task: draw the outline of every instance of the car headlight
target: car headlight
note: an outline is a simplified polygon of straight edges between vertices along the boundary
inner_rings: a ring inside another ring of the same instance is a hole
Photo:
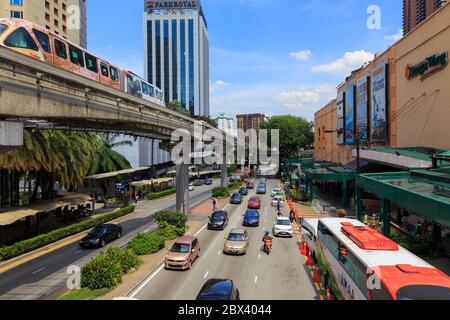
[[[99,243],[100,240],[98,239],[95,239],[91,240],[91,244],[92,243],[96,244]]]

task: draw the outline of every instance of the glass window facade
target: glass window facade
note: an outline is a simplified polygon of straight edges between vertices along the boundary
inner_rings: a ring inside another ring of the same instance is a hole
[[[181,58],[181,103],[185,108],[186,106],[186,74],[186,47],[185,43],[186,32],[185,20],[183,19],[181,20],[180,21],[180,34],[181,40],[180,38],[181,50],[180,54]]]
[[[194,72],[194,22],[191,18],[188,23],[189,33],[189,109],[192,115],[195,113],[195,93]]]
[[[147,21],[147,49],[148,53],[147,68],[147,72],[148,82],[153,83],[153,36],[152,38],[153,30],[153,25],[152,21]]]
[[[154,82],[156,82],[156,86],[161,89],[161,21],[157,20],[156,22],[155,20],[155,31],[156,33],[155,38],[156,50],[155,54],[156,62],[156,78]]]
[[[164,41],[164,90],[165,92],[169,92],[170,84],[170,74],[169,69],[170,71],[169,64],[170,63],[169,56],[170,58],[169,49],[169,24],[168,20],[164,20],[163,24],[164,30],[163,29]],[[168,93],[166,96],[166,102],[167,104],[170,97]]]
[[[178,99],[178,67],[178,53],[177,42],[178,44],[177,37],[177,20],[172,20],[172,85],[173,99],[176,100]]]

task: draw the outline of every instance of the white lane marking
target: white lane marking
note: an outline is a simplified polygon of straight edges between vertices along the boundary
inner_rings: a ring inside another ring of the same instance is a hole
[[[207,225],[206,223],[203,227],[194,234],[195,237],[199,235],[207,226]]]
[[[43,267],[39,269],[34,271],[33,273],[32,271],[32,275],[36,274],[44,270],[45,269],[47,268],[45,267]]]
[[[209,271],[207,271],[204,276],[203,279],[206,279],[207,275],[208,277]]]
[[[261,259],[261,254],[259,254],[258,257],[258,259]]]
[[[220,249],[218,252],[218,255],[220,255],[222,251]]]
[[[155,272],[140,285],[130,296],[132,298],[134,298],[149,282],[164,268],[164,264],[162,264]]]
[[[255,283],[256,285],[258,278],[258,276],[255,276],[254,284]]]
[[[83,252],[83,250],[79,250],[74,253],[79,254]]]

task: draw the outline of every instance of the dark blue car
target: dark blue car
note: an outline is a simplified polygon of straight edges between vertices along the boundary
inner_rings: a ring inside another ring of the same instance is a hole
[[[243,226],[252,226],[257,227],[259,226],[259,222],[260,216],[259,211],[255,209],[248,209],[245,214],[243,220]]]
[[[196,300],[240,300],[240,296],[239,291],[234,284],[232,280],[228,279],[209,279],[203,286],[197,296]]]
[[[207,185],[212,185],[213,184],[213,180],[210,178],[205,178],[204,180],[204,184]]]

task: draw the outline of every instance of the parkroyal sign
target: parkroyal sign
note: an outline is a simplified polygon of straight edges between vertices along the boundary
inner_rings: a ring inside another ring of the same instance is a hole
[[[439,71],[444,69],[448,64],[448,51],[441,54],[435,54],[426,58],[425,60],[415,65],[408,65],[406,68],[406,78],[411,81],[412,79],[420,76],[422,81],[423,80],[435,73]]]
[[[146,0],[145,3],[145,10],[149,12],[153,11],[154,10],[160,10],[181,9],[198,9],[200,6],[200,1],[198,0],[177,0],[179,1],[171,0]]]

